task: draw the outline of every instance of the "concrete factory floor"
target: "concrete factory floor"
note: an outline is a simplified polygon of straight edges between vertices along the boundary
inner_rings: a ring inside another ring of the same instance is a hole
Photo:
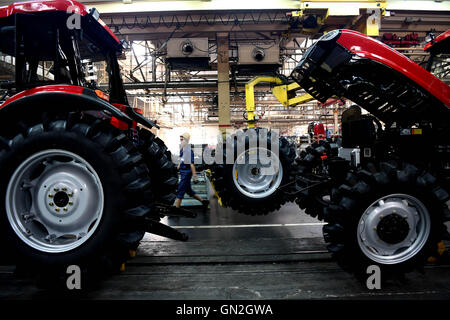
[[[395,280],[384,282],[380,290],[369,290],[364,283],[358,281],[351,275],[343,271],[332,261],[323,241],[321,231],[323,223],[306,215],[293,203],[287,204],[278,211],[265,216],[246,216],[218,206],[217,200],[211,197],[210,211],[203,213],[200,209],[196,218],[164,218],[164,222],[188,234],[190,238],[188,242],[179,242],[148,234],[143,240],[136,257],[127,264],[125,271],[106,280],[96,289],[83,295],[85,299],[157,299],[167,300],[254,299],[366,299],[370,300],[385,299],[450,299],[450,265],[429,265],[425,267],[425,274],[414,272],[407,274],[405,282]],[[30,280],[14,278],[12,266],[0,266],[0,299],[11,299],[56,298],[60,296],[36,288]]]

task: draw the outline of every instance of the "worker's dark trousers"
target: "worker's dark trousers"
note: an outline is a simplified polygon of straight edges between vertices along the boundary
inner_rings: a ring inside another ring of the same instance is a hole
[[[192,171],[180,171],[181,180],[178,186],[177,197],[179,199],[183,199],[185,193],[186,193],[192,197],[196,194],[195,193],[192,189],[191,185]]]

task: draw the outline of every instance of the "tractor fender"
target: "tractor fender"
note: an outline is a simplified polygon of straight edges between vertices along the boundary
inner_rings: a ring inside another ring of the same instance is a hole
[[[11,123],[11,119],[22,119],[31,116],[38,115],[47,112],[55,112],[94,111],[104,112],[119,119],[131,125],[133,120],[113,105],[97,96],[94,91],[87,88],[68,86],[62,90],[35,90],[39,88],[27,90],[12,97],[3,103],[0,107],[0,125],[8,127]]]

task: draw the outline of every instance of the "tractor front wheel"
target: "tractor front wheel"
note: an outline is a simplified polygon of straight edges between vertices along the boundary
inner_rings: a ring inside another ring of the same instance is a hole
[[[449,217],[446,202],[449,197],[447,192],[440,186],[436,177],[425,169],[421,169],[411,164],[388,161],[375,164],[368,164],[367,168],[348,171],[346,181],[332,192],[330,203],[323,208],[323,217],[328,224],[323,227],[324,238],[338,263],[345,269],[358,275],[365,274],[368,265],[376,264],[387,274],[402,274],[422,267],[429,257],[436,254],[438,244],[443,236],[445,217]]]
[[[225,147],[222,164],[215,164],[212,169],[212,174],[214,186],[224,205],[245,214],[254,215],[263,215],[279,209],[286,202],[295,200],[296,181],[298,170],[295,160],[296,153],[293,145],[284,138],[279,138],[275,146],[270,132],[262,128],[257,128],[238,133],[232,136]]]

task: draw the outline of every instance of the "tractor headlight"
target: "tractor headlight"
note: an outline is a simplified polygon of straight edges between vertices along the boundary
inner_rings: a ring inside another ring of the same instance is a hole
[[[89,10],[89,14],[96,20],[99,20],[99,16],[100,16],[99,12],[96,8],[92,8]]]
[[[340,33],[339,30],[334,30],[332,31],[331,31],[322,36],[319,40],[320,41],[328,41],[333,39],[337,37],[339,34]]]

